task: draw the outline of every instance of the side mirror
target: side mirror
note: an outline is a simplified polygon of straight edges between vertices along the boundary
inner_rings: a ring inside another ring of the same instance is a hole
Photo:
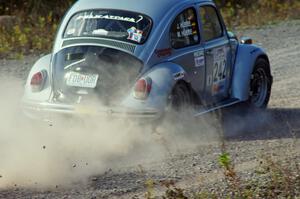
[[[237,35],[230,31],[227,32],[229,39],[231,39],[238,40],[237,36],[235,36]]]
[[[248,37],[241,37],[240,40],[241,44],[253,44],[253,42],[252,38]]]

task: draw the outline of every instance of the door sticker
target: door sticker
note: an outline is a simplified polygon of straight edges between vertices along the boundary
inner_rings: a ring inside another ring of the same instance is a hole
[[[205,59],[203,51],[199,51],[194,53],[194,57],[195,67],[201,67],[205,65]]]
[[[213,76],[212,95],[215,95],[219,93],[224,91],[225,87],[226,79],[226,62],[227,64],[226,55],[226,48],[224,47],[216,49],[215,48],[213,59]]]

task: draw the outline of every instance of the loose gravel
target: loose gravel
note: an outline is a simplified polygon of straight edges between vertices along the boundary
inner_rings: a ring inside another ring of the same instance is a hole
[[[247,117],[233,116],[229,118],[229,124],[240,124],[238,126],[232,125],[226,130],[229,135],[226,141],[226,148],[232,159],[241,178],[245,180],[249,179],[254,180],[260,178],[252,172],[258,168],[265,157],[271,157],[275,160],[300,164],[300,146],[299,142],[300,128],[300,81],[300,21],[287,21],[274,25],[237,31],[239,35],[251,36],[255,42],[265,47],[269,55],[274,78],[274,82],[270,104],[270,108],[264,113],[256,113]],[[159,184],[167,180],[176,182],[178,186],[184,188],[188,193],[206,190],[213,192],[226,191],[226,185],[222,171],[217,160],[221,152],[221,144],[217,142],[202,142],[196,146],[186,147],[177,151],[167,151],[163,160],[142,160],[138,163],[115,166],[115,168],[109,168],[104,172],[89,178],[85,183],[79,182],[67,187],[60,185],[45,189],[20,187],[17,185],[0,189],[0,198],[91,198],[144,198],[144,194],[147,190],[145,183],[150,180],[156,183],[155,193],[160,194],[165,190]],[[6,76],[13,76],[25,80],[31,66],[37,58],[28,56],[21,60],[0,60],[0,78]]]

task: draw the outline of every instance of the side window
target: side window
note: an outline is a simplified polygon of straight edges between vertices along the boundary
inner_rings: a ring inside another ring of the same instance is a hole
[[[223,32],[221,24],[215,8],[211,6],[202,6],[204,7],[200,7],[200,15],[203,26],[203,36],[205,41],[213,40],[214,39],[222,36],[223,34]]]
[[[171,26],[170,34],[171,42],[171,46],[176,49],[198,44],[200,40],[199,37],[197,18],[196,12],[194,8],[188,8],[178,15],[175,19]]]

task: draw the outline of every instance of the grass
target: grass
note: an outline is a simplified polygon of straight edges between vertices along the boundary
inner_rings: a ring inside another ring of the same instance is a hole
[[[300,166],[299,159],[297,159],[297,147],[296,143],[299,139],[294,134],[291,126],[288,121],[288,119],[281,115],[281,119],[286,122],[293,140],[287,147],[288,154],[284,156],[278,154],[274,151],[264,153],[258,159],[259,164],[254,163],[254,169],[248,170],[246,171],[246,175],[237,169],[231,156],[227,149],[228,144],[223,135],[222,125],[218,125],[218,130],[220,133],[220,149],[221,153],[218,157],[218,163],[223,175],[223,179],[218,176],[218,182],[214,184],[214,190],[211,190],[211,186],[198,187],[198,191],[182,188],[176,185],[175,181],[165,181],[159,183],[149,179],[146,184],[146,188],[147,192],[144,198],[151,199],[157,198],[168,199],[217,199],[221,198],[230,199],[259,199],[288,198],[292,199],[296,198],[300,198]],[[220,118],[221,112],[216,112],[216,118]],[[163,190],[164,190],[160,196],[154,194]]]
[[[288,198],[292,199],[300,197],[300,174],[299,165],[295,162],[291,160],[283,161],[276,161],[268,156],[264,157],[261,161],[260,164],[253,173],[254,177],[248,180],[242,180],[231,161],[228,153],[219,155],[219,166],[222,168],[226,186],[222,192],[220,187],[213,191],[200,187],[200,192],[195,192],[178,187],[174,181],[166,181],[157,183],[152,180],[148,180],[145,185],[147,190],[145,197],[147,199],[153,199],[157,198],[168,199],[212,199],[216,198],[241,199],[247,199],[262,198],[266,199],[281,198]],[[161,190],[164,189],[163,194],[155,196],[156,190]]]

